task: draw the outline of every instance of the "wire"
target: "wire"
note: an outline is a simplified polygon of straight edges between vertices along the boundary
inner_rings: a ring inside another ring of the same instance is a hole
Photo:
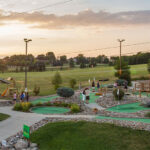
[[[58,54],[58,56],[64,55],[65,54],[65,55],[68,54],[80,53],[84,52],[88,53],[87,52],[99,51],[111,49],[119,48],[121,46],[117,46],[113,47],[108,47],[91,50],[88,50],[76,51],[71,52]],[[138,43],[126,45],[122,45],[125,47],[129,47],[133,46],[140,45],[150,44],[150,42],[141,42],[143,43]]]
[[[37,8],[28,10],[23,12],[23,13],[27,13],[33,11],[41,10],[42,9],[51,7],[65,4],[70,2],[74,0],[66,0],[68,1],[63,1],[51,4],[47,5],[46,5],[42,7]]]

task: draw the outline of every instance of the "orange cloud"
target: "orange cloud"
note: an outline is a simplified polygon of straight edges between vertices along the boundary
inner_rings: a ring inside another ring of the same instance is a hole
[[[45,14],[41,12],[27,13],[26,12],[22,13],[14,12],[9,12],[7,15],[2,9],[0,12],[0,24],[2,24],[3,26],[4,21],[19,21],[26,24],[33,24],[32,27],[35,28],[55,29],[63,29],[71,27],[96,27],[108,25],[114,26],[125,25],[145,25],[150,24],[150,10],[144,11],[135,11],[125,12],[111,13],[103,11],[95,12],[91,10],[82,11],[77,14],[72,14],[68,15],[58,16],[54,14]]]

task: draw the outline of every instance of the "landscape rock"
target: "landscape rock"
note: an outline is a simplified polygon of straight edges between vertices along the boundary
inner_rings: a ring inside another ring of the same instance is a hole
[[[22,139],[18,140],[18,141],[15,145],[16,150],[20,150],[28,148],[28,142]]]

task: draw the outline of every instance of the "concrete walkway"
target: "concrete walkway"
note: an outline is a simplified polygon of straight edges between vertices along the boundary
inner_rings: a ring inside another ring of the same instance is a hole
[[[91,103],[89,104],[85,104],[87,108],[88,107],[91,109],[97,108],[98,110],[102,110],[106,109],[100,106],[96,103]]]
[[[24,124],[30,126],[34,124],[47,117],[56,118],[87,118],[91,119],[96,117],[95,116],[85,115],[54,115],[46,115],[30,113],[26,113],[14,111],[13,112],[12,107],[0,107],[0,113],[2,113],[10,115],[11,117],[4,121],[0,122],[0,141],[1,141],[11,136],[16,134],[17,132],[21,131]]]

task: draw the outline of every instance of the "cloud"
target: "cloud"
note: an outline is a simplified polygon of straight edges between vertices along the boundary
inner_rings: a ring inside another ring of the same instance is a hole
[[[4,21],[19,21],[22,23],[29,24],[33,24],[32,28],[36,28],[55,29],[62,29],[76,27],[96,27],[109,25],[113,26],[130,25],[149,25],[150,23],[150,10],[140,11],[132,11],[124,12],[112,13],[104,11],[95,12],[91,10],[88,10],[82,11],[77,14],[73,14],[60,16],[53,14],[45,14],[41,12],[27,13],[9,12],[9,14],[5,14],[5,13],[2,9],[0,12],[0,24],[3,24]]]

